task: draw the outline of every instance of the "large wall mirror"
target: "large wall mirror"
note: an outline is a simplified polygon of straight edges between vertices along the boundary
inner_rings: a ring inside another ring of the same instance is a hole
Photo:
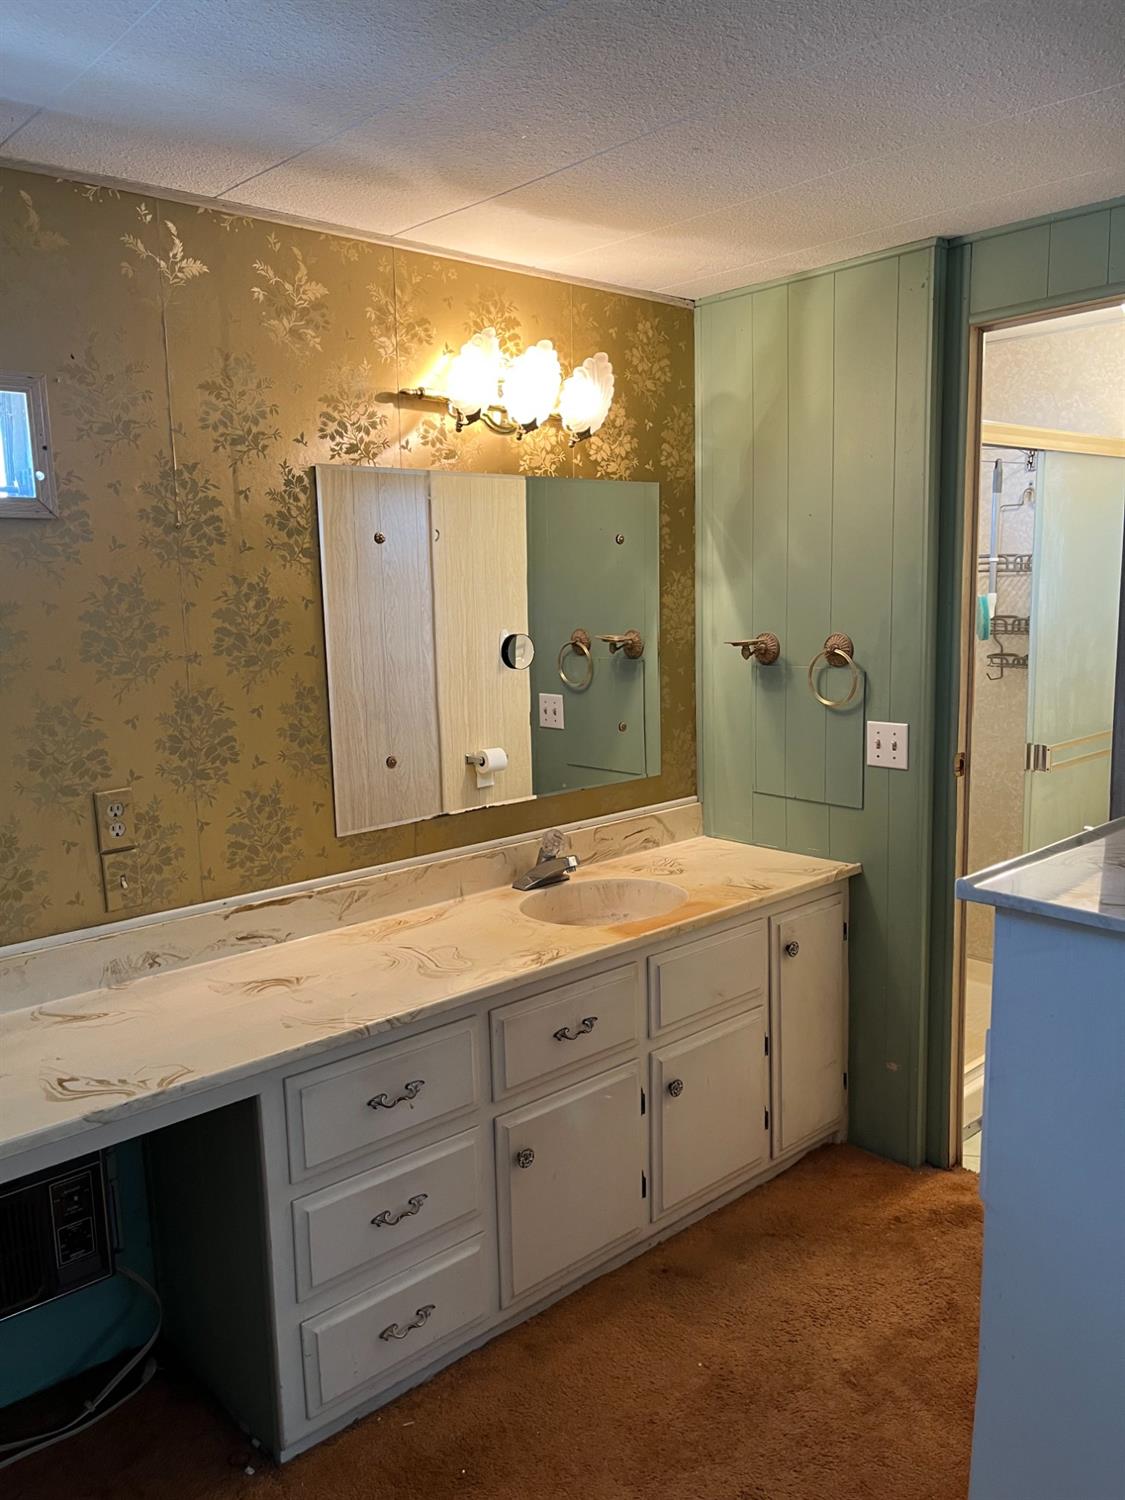
[[[318,465],[316,473],[330,714],[336,832],[344,835],[478,807],[654,775],[660,771],[659,620],[659,486],[655,483],[597,481]]]

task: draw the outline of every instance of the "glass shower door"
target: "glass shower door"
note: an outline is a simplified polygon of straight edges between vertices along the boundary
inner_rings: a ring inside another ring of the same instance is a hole
[[[1029,851],[1065,838],[1108,819],[1114,694],[1125,508],[1125,459],[1050,451],[1043,455],[1036,509],[1032,579],[1024,819],[1024,846]]]

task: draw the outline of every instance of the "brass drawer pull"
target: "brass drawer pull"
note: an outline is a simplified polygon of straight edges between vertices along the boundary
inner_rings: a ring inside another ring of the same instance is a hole
[[[385,1210],[376,1215],[371,1221],[372,1227],[394,1226],[404,1219],[417,1214],[427,1200],[428,1194],[422,1193],[411,1197],[408,1201],[408,1206],[398,1211],[390,1210]]]
[[[572,1030],[568,1025],[560,1028],[553,1033],[554,1038],[559,1041],[570,1041],[592,1032],[598,1020],[598,1016],[588,1016],[582,1020],[578,1026]]]
[[[384,1108],[389,1109],[393,1108],[399,1103],[413,1101],[424,1086],[424,1080],[413,1080],[407,1082],[403,1087],[402,1092],[392,1099],[384,1092],[375,1095],[367,1101],[367,1107],[374,1109]]]
[[[393,1323],[379,1333],[379,1338],[384,1341],[403,1339],[412,1331],[423,1326],[436,1309],[436,1304],[428,1304],[417,1309],[414,1318],[409,1322],[401,1326]]]

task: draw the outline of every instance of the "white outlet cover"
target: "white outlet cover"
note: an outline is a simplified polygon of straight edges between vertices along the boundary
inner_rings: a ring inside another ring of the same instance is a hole
[[[908,769],[909,729],[908,723],[879,721],[869,721],[866,727],[866,761],[869,766],[902,770]]]
[[[539,713],[539,727],[543,728],[560,730],[564,729],[564,700],[561,694],[540,693],[538,697]]]

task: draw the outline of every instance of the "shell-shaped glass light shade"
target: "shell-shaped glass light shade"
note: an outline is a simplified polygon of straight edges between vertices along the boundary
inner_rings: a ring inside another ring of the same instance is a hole
[[[472,417],[497,401],[504,362],[495,328],[488,327],[475,334],[472,339],[465,343],[452,362],[445,383],[445,395],[451,405],[464,416]]]
[[[543,340],[526,349],[511,362],[504,376],[502,401],[508,416],[523,428],[530,429],[546,421],[555,408],[561,380],[561,367],[557,352],[550,340]]]
[[[606,419],[614,394],[614,376],[611,362],[603,351],[585,360],[563,383],[559,403],[559,412],[563,427],[573,434],[592,434],[598,431]]]

